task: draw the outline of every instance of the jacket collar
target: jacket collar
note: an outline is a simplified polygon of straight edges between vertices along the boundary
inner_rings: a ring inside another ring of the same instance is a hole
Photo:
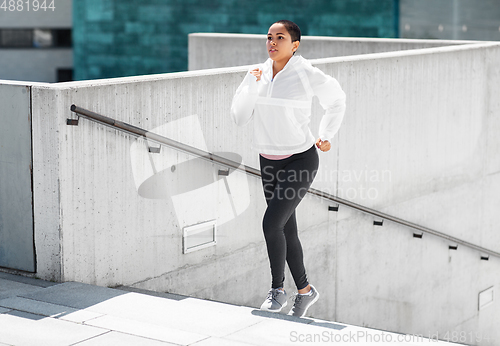
[[[302,56],[295,54],[289,60],[282,70],[283,71],[284,71],[291,66],[296,65],[303,59]],[[269,79],[270,81],[272,78],[272,74],[273,60],[269,58],[266,60],[265,65]]]

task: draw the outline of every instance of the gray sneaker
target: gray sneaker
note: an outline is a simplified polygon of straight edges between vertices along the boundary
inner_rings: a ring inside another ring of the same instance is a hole
[[[294,305],[290,311],[289,311],[288,315],[291,315],[299,317],[303,317],[306,313],[308,308],[317,301],[319,297],[319,293],[314,286],[310,285],[312,294],[310,295],[305,295],[297,294],[294,298],[295,300]]]
[[[286,292],[278,289],[271,289],[268,293],[267,297],[263,304],[261,305],[260,309],[265,311],[274,312],[280,312],[282,308],[286,306],[287,304],[287,297]]]

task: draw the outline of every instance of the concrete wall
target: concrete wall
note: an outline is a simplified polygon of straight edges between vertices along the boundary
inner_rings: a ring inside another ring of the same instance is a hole
[[[338,195],[359,203],[484,246],[498,249],[499,236],[495,226],[499,220],[494,209],[500,202],[496,194],[500,180],[498,152],[499,144],[493,133],[499,130],[500,103],[495,96],[500,85],[499,45],[473,46],[451,47],[357,57],[328,66],[328,60],[316,61],[317,66],[338,77],[350,98],[345,121],[338,137]],[[498,288],[498,280],[493,271],[499,259],[493,259],[495,264],[479,261],[473,253],[459,246],[463,251],[447,250],[447,243],[426,235],[420,240],[392,225],[377,228],[347,210],[338,215],[336,231],[337,249],[337,320],[362,323],[385,330],[391,322],[404,330],[425,334],[439,332],[441,336],[449,330],[477,332],[478,337],[489,335],[492,339],[478,344],[494,344],[499,337],[494,326],[500,317],[495,308],[478,311],[478,293],[491,286]],[[380,174],[389,170],[390,176]],[[476,341],[468,338],[467,343]]]
[[[189,70],[193,70],[246,65],[261,63],[269,58],[265,47],[267,35],[242,34],[203,33],[194,33],[189,35]],[[471,43],[471,41],[429,40],[403,39],[391,39],[355,38],[315,36],[303,36],[297,53],[308,59],[313,59],[354,55],[427,48],[438,47]]]
[[[125,285],[178,293],[258,307],[269,288],[270,276],[260,224],[265,206],[260,180],[242,174],[215,186],[217,168],[166,148],[159,154],[149,153],[142,140],[81,118],[78,126],[65,125],[71,103],[144,128],[178,137],[182,142],[232,157],[240,157],[245,164],[258,168],[257,154],[250,151],[251,126],[237,127],[228,117],[232,95],[248,69],[241,67],[105,80],[32,86],[35,241],[39,277],[67,281],[77,281],[106,286]],[[320,171],[313,187],[498,251],[497,214],[500,161],[499,157],[500,101],[495,96],[500,92],[500,44],[487,43],[316,60],[312,63],[338,79],[349,97],[345,121],[329,153],[321,153]],[[383,227],[373,226],[372,218],[343,207],[337,212],[328,211],[328,202],[309,195],[298,208],[298,221],[310,280],[322,294],[322,301],[309,310],[313,316],[393,331],[451,338],[459,332],[467,333],[467,343],[493,346],[500,336],[496,326],[500,323],[497,302],[479,311],[478,293],[491,287],[498,291],[498,258],[482,261],[478,252],[462,247],[449,251],[447,242],[426,234],[419,240],[405,227],[385,223]],[[218,245],[182,255],[182,227],[212,218],[218,221]],[[316,134],[322,109],[315,102],[311,127]],[[288,272],[286,288],[294,292]]]
[[[33,217],[31,175],[32,161],[31,138],[31,115],[30,92],[29,87],[22,85],[0,85],[0,204],[0,267],[8,267],[31,272],[35,272],[35,263],[33,233]]]

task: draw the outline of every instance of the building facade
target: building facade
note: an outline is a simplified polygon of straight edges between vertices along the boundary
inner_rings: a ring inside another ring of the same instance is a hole
[[[271,2],[260,0],[249,1],[223,0],[206,1],[196,0],[146,0],[142,1],[94,0],[76,0],[74,6],[75,79],[80,80],[182,71],[187,70],[188,52],[188,34],[197,32],[242,33],[265,34],[270,24],[281,19],[288,19],[298,23],[304,35],[371,37],[382,37],[393,38],[398,36],[398,0],[338,0],[288,1],[280,0]]]
[[[73,59],[72,38],[72,2],[68,0],[26,0],[24,1],[4,1],[0,3],[0,79],[43,82],[58,82],[72,80]]]

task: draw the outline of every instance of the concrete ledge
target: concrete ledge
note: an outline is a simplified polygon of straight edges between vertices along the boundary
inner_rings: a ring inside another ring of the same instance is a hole
[[[189,35],[189,70],[197,70],[211,68],[258,64],[265,61],[268,57],[265,46],[266,35],[244,34],[202,33],[194,33]],[[357,55],[383,52],[408,50],[437,47],[461,45],[477,43],[479,41],[437,40],[367,38],[338,37],[302,36],[298,53],[308,59]]]

